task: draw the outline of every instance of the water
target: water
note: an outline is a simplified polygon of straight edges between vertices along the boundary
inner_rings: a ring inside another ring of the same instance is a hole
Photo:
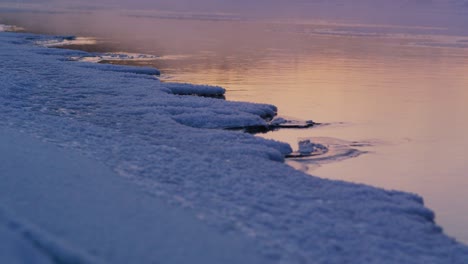
[[[468,120],[465,115],[468,111],[468,42],[466,37],[449,35],[441,29],[429,28],[383,27],[356,25],[339,25],[269,21],[242,21],[203,19],[163,19],[156,17],[119,16],[119,26],[113,23],[115,15],[104,13],[88,21],[81,19],[85,15],[55,14],[35,14],[28,22],[13,16],[7,20],[40,33],[73,34],[98,37],[99,45],[89,46],[90,50],[137,52],[162,56],[158,59],[140,63],[153,65],[163,71],[162,80],[217,85],[227,88],[227,100],[235,100],[268,103],[279,106],[279,115],[299,119],[311,119],[329,124],[308,130],[281,130],[259,136],[288,142],[296,148],[298,139],[311,137],[321,141],[324,137],[350,142],[362,142],[364,146],[359,149],[368,153],[354,158],[331,163],[310,164],[308,172],[320,177],[364,183],[388,189],[404,190],[422,195],[427,205],[436,212],[436,220],[448,234],[468,244],[468,171]]]

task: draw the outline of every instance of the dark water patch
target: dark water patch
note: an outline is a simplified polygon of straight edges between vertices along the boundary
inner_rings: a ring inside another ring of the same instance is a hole
[[[78,50],[92,53],[97,52],[115,52],[119,51],[117,49],[113,49],[112,46],[108,45],[98,44],[90,44],[86,45],[78,44],[71,44],[67,45],[63,45],[55,48],[65,49]]]
[[[270,116],[264,116],[263,118],[269,123],[263,125],[242,127],[228,128],[228,130],[240,130],[250,134],[258,134],[267,133],[272,131],[276,131],[282,129],[306,129],[322,125],[321,123],[317,123],[311,120],[304,121],[296,120],[289,120],[279,117],[274,118]]]

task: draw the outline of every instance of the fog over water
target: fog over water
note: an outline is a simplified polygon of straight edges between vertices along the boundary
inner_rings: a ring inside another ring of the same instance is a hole
[[[278,131],[264,136],[288,142],[294,147],[299,137],[331,137],[349,141],[360,140],[370,143],[369,154],[356,158],[315,168],[309,173],[323,177],[365,183],[380,187],[414,192],[423,196],[428,206],[436,212],[438,223],[442,225],[448,234],[468,244],[468,176],[468,151],[468,121],[465,116],[468,111],[468,0],[358,0],[354,1],[300,0],[153,0],[113,1],[29,0],[25,1],[1,1],[0,6],[0,23],[16,24],[34,32],[97,37],[99,44],[90,49],[104,51],[126,51],[157,55],[162,57],[150,64],[162,70],[164,80],[216,85],[227,87],[227,99],[269,103],[279,106],[280,115],[331,123],[335,125],[302,131]]]
[[[468,9],[468,1],[464,0],[399,0],[395,1],[383,0],[357,0],[353,1],[343,0],[258,0],[254,1],[248,0],[138,0],[131,1],[113,0],[92,1],[88,0],[73,1],[68,0],[26,0],[22,1],[7,1],[1,6],[22,9],[32,8],[36,11],[71,11],[120,10],[147,10],[170,11],[197,13],[226,13],[245,18],[268,18],[321,19],[348,22],[398,24],[425,26],[440,26],[445,27],[449,26],[461,28],[468,20],[466,13]]]

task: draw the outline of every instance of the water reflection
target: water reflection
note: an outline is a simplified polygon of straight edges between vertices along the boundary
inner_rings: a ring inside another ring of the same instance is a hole
[[[468,194],[467,155],[468,107],[468,50],[462,45],[447,45],[443,43],[465,43],[465,37],[447,37],[440,29],[391,27],[383,34],[371,34],[368,26],[364,32],[361,27],[302,24],[286,24],[266,22],[218,20],[180,20],[129,16],[119,17],[119,27],[114,25],[115,14],[102,13],[84,20],[78,15],[54,15],[34,14],[25,22],[17,17],[9,17],[10,22],[41,32],[99,37],[101,42],[90,50],[138,52],[162,56],[150,63],[163,71],[162,78],[167,80],[224,86],[228,89],[227,99],[275,104],[279,107],[280,115],[335,124],[307,130],[280,130],[262,136],[288,142],[295,147],[299,138],[331,137],[349,141],[372,141],[371,153],[352,159],[315,168],[312,173],[321,177],[365,183],[381,187],[415,192],[423,196],[429,207],[436,211],[438,221],[449,234],[468,244]]]

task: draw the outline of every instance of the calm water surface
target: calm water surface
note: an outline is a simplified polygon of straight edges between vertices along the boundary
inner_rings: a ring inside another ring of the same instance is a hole
[[[68,24],[61,23],[59,14],[53,20],[36,15],[36,19],[22,25],[39,32],[96,36],[100,42],[99,49],[111,51],[128,51],[159,55],[160,59],[148,62],[163,71],[162,80],[217,85],[227,88],[227,99],[274,104],[279,107],[279,115],[299,119],[310,119],[330,125],[304,130],[281,130],[260,136],[288,142],[295,147],[299,138],[316,137],[330,137],[344,140],[370,142],[370,146],[364,148],[368,153],[352,159],[310,167],[308,173],[321,177],[369,184],[375,186],[418,193],[424,197],[426,204],[436,212],[436,220],[448,234],[468,244],[468,41],[463,37],[445,36],[443,32],[430,29],[355,26],[343,25],[319,25],[296,23],[164,19],[153,17],[120,17],[119,26],[113,25],[105,15],[92,21],[93,26],[77,17],[67,16]]]

